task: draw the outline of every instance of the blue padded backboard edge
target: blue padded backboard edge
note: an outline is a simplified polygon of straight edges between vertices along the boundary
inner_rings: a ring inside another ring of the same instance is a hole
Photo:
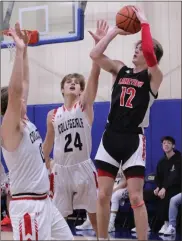
[[[50,39],[40,40],[37,44],[31,45],[28,46],[34,47],[42,45],[53,44],[59,43],[70,42],[79,41],[84,39],[84,10],[80,8],[78,8],[77,11],[78,20],[77,23],[77,35],[71,36],[69,38],[69,36],[62,38],[57,37],[59,38]],[[4,48],[7,48],[7,43],[2,43],[1,46],[2,50]]]

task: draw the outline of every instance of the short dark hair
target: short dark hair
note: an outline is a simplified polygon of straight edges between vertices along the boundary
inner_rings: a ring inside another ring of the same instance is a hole
[[[166,139],[166,141],[170,141],[174,146],[175,144],[175,139],[173,137],[169,136],[165,136],[161,138],[161,143],[163,143]]]
[[[5,113],[8,105],[8,87],[6,86],[7,87],[2,87],[1,90],[1,114],[3,117]]]
[[[159,63],[164,53],[162,45],[158,42],[160,41],[155,40],[157,39],[152,38],[154,49],[154,50],[156,57],[158,63]],[[140,40],[136,43],[136,47],[137,46],[142,43],[142,40]]]
[[[83,91],[85,88],[85,79],[83,75],[76,73],[71,73],[73,74],[69,74],[64,77],[61,82],[61,89],[65,88],[64,87],[65,82],[69,79],[75,78],[79,80],[81,90]]]

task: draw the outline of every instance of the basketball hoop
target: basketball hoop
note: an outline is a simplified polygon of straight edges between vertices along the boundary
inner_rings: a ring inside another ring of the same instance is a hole
[[[22,33],[26,33],[28,36],[28,45],[33,45],[37,43],[38,43],[39,39],[39,32],[36,30],[30,31],[32,30],[21,30]],[[7,46],[10,53],[10,62],[12,62],[15,56],[16,48],[15,49],[15,44],[13,41],[8,43],[7,42]],[[5,30],[1,31],[1,34],[6,36],[11,37],[10,33],[9,35],[9,30]]]

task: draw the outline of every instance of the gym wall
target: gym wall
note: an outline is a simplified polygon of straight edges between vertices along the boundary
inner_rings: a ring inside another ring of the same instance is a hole
[[[127,3],[115,2],[88,2],[85,14],[85,40],[77,42],[54,44],[31,48],[29,48],[30,68],[31,83],[30,87],[29,104],[41,104],[58,103],[63,100],[60,91],[60,82],[64,75],[69,73],[76,72],[83,74],[87,80],[91,66],[91,61],[89,54],[94,45],[94,43],[87,30],[95,31],[97,19],[106,19],[112,27],[115,23],[115,16],[118,10]],[[153,37],[160,41],[164,49],[164,56],[160,64],[162,70],[164,74],[164,79],[159,92],[159,99],[172,99],[181,98],[181,8],[179,2],[142,2],[144,3],[136,3],[145,10],[146,14],[151,25],[151,30]],[[132,66],[131,62],[134,51],[134,45],[140,37],[141,33],[129,36],[117,36],[111,43],[105,53],[112,59],[119,59],[125,62],[127,65]],[[111,75],[102,70],[99,83],[99,88],[96,101],[110,101],[111,79]],[[1,85],[3,86],[8,84],[11,72],[12,66],[9,62],[9,54],[7,49],[1,50]],[[132,4],[137,4],[133,2]]]

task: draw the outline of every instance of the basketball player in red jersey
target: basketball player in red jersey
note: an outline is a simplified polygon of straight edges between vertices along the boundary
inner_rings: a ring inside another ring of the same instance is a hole
[[[21,33],[18,22],[15,26],[15,30],[10,29],[9,32],[16,44],[16,54],[12,74],[8,88],[1,88],[1,114],[3,117],[1,128],[1,143],[3,155],[9,171],[10,181],[10,190],[12,197],[10,204],[9,211],[13,229],[13,234],[14,240],[48,240],[52,239],[63,240],[72,240],[73,236],[67,224],[48,196],[49,188],[49,180],[48,173],[42,151],[42,140],[36,127],[30,122],[26,116],[27,102],[29,87],[29,75],[27,49],[26,44],[28,44],[28,36]]]
[[[83,76],[77,73],[68,75],[64,77],[61,83],[61,91],[64,97],[64,104],[56,110],[52,110],[48,113],[47,122],[47,132],[43,148],[45,159],[48,160],[48,167],[49,165],[49,156],[54,144],[53,158],[55,163],[53,166],[52,174],[54,175],[54,185],[53,202],[65,218],[72,213],[74,209],[84,209],[88,211],[89,218],[96,233],[97,233],[96,216],[96,201],[97,197],[96,188],[96,170],[91,159],[90,159],[92,139],[91,138],[91,127],[94,119],[93,106],[98,87],[98,80],[100,73],[100,68],[97,64],[93,62],[91,72],[85,88],[85,80]],[[108,26],[104,20],[98,21],[95,41],[97,42],[107,34]]]
[[[110,203],[114,181],[121,162],[122,168],[126,177],[130,201],[132,207],[134,212],[138,240],[147,240],[148,219],[145,204],[143,200],[143,190],[145,170],[145,164],[146,158],[145,154],[146,148],[145,138],[143,129],[149,126],[149,110],[153,102],[157,97],[158,91],[163,78],[163,75],[158,64],[163,54],[162,46],[151,37],[150,28],[149,24],[143,11],[137,8],[132,7],[141,23],[141,40],[136,45],[135,51],[132,62],[135,68],[129,68],[121,61],[111,59],[103,54],[109,44],[118,34],[123,35],[128,35],[124,31],[115,27],[94,47],[89,56],[102,68],[112,74],[113,78],[113,86],[110,112],[108,118],[108,122],[95,158],[98,172],[98,182],[99,188],[97,212],[98,233],[101,240],[108,238],[108,230]],[[95,38],[94,33],[90,34]]]

